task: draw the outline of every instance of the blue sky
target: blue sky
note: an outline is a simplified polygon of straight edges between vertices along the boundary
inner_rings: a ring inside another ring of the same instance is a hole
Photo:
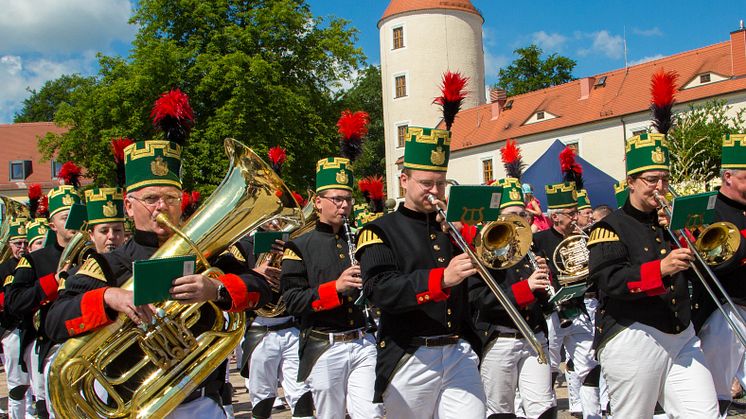
[[[486,79],[490,84],[495,82],[498,68],[510,64],[513,49],[536,43],[547,53],[559,53],[578,61],[573,76],[579,77],[596,74],[623,67],[625,62],[624,41],[626,31],[627,61],[632,64],[728,40],[730,31],[738,29],[739,19],[746,19],[746,2],[733,0],[717,2],[690,1],[669,2],[640,0],[597,2],[535,0],[523,3],[500,0],[471,0],[485,17],[484,32]],[[0,0],[0,89],[0,123],[9,123],[28,95],[27,89],[37,89],[46,81],[69,73],[96,74],[96,53],[126,55],[137,28],[127,24],[134,0]],[[380,63],[377,22],[388,4],[388,0],[308,0],[315,15],[342,17],[359,30],[358,43],[372,64]]]

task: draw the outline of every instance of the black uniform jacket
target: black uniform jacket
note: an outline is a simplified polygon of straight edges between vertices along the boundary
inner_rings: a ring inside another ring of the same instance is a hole
[[[336,281],[345,269],[351,266],[347,242],[342,231],[335,233],[330,225],[317,221],[315,229],[286,243],[282,261],[281,278],[282,297],[286,303],[287,312],[300,321],[301,335],[299,347],[300,362],[299,377],[303,379],[325,348],[309,352],[309,333],[311,329],[325,333],[340,332],[367,327],[363,306],[353,304],[359,295],[359,290],[353,290],[343,293],[336,292]]]
[[[5,286],[13,282],[13,275],[19,259],[12,257],[0,265],[0,279],[3,285],[0,289],[0,338],[4,333],[6,331],[13,330],[19,326],[21,319],[13,315],[10,311],[5,309]]]
[[[450,261],[460,250],[455,246],[436,220],[436,212],[428,213],[415,212],[401,204],[397,210],[367,224],[359,234],[357,252],[364,283],[364,291],[371,304],[381,309],[374,402],[380,402],[396,366],[405,354],[413,354],[418,348],[410,341],[414,337],[421,337],[447,335],[458,335],[467,339],[476,352],[480,354],[480,343],[476,335],[471,318],[467,281],[449,289],[441,289],[444,271]]]
[[[720,282],[734,303],[742,306],[746,306],[746,263],[746,205],[733,200],[719,192],[715,203],[716,221],[723,221],[733,223],[740,232],[741,236],[741,241],[738,249],[734,249],[735,255],[729,260],[724,263],[711,267]],[[692,309],[692,321],[698,331],[707,319],[717,308],[714,301],[702,285],[701,280],[694,280],[693,284]],[[711,288],[715,291],[722,304],[725,300],[715,285],[711,284]]]
[[[655,328],[665,333],[676,334],[685,330],[689,325],[691,316],[688,279],[682,271],[672,276],[661,277],[660,262],[672,249],[670,238],[658,222],[656,210],[647,213],[637,210],[627,201],[624,206],[594,225],[588,243],[590,254],[589,266],[591,281],[597,284],[599,292],[599,306],[596,317],[595,348],[600,348],[617,333],[633,323],[638,322]]]
[[[546,258],[548,266],[550,270],[550,280],[555,290],[557,291],[562,287],[558,281],[560,273],[558,267],[555,265],[553,256],[556,248],[566,237],[554,228],[550,228],[534,234],[532,247],[536,255]],[[578,309],[587,314],[587,309],[584,304],[583,297],[578,297],[562,303],[563,308],[569,308],[573,307]],[[545,314],[550,314],[552,310],[556,310],[556,306],[549,304],[544,304],[542,307]]]
[[[44,360],[53,344],[44,330],[44,325],[47,319],[50,305],[58,296],[58,283],[55,277],[57,270],[57,266],[63,250],[56,242],[30,253],[20,259],[17,265],[12,282],[6,288],[6,309],[14,315],[22,318],[21,339],[23,349],[36,338],[38,341],[39,363],[36,367],[42,372]],[[39,310],[40,322],[38,331],[34,325],[33,318],[37,310]]]
[[[527,256],[516,265],[506,270],[491,270],[492,275],[506,295],[526,321],[534,333],[543,332],[547,336],[547,325],[542,310],[547,297],[543,291],[531,291],[527,280],[534,272]],[[498,301],[495,295],[481,278],[469,278],[469,286],[470,300],[474,301],[474,316],[477,332],[484,348],[497,337],[497,326],[518,329],[505,309]]]

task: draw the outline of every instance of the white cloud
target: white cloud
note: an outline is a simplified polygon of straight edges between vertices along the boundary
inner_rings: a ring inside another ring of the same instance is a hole
[[[660,54],[655,54],[657,55],[643,57],[643,58],[629,62],[628,65],[631,66],[644,63],[647,62],[656,60],[664,57],[664,55]]]
[[[117,41],[128,43],[133,39],[136,28],[128,23],[131,13],[132,6],[129,0],[0,0],[0,49],[6,54],[26,54],[31,53],[54,54],[64,54],[87,50],[109,52],[112,42]]]
[[[593,54],[602,54],[609,58],[616,59],[622,58],[624,53],[624,41],[622,36],[616,35],[612,35],[606,30],[596,32],[587,34],[583,34],[583,37],[592,39],[593,41],[591,47],[578,50],[578,54],[581,56],[587,56]]]
[[[485,77],[487,81],[495,79],[496,80],[498,75],[499,69],[508,65],[511,61],[509,57],[502,55],[495,55],[489,52],[490,51],[485,51],[484,55]]]
[[[538,46],[545,52],[555,52],[560,51],[567,40],[567,37],[557,33],[553,33],[549,34],[544,31],[541,31],[533,33],[532,38],[534,43]]]
[[[662,36],[663,34],[661,30],[657,27],[653,27],[653,28],[646,29],[634,28],[632,29],[632,33],[636,35],[648,37],[653,36]]]
[[[495,30],[490,27],[483,25],[482,30],[482,37],[484,46],[493,46],[497,43],[496,42]]]

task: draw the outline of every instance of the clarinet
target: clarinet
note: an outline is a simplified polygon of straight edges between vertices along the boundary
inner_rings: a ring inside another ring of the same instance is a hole
[[[355,258],[356,245],[355,242],[354,237],[349,224],[347,216],[343,216],[343,227],[345,231],[346,238],[348,246],[348,255],[350,259],[352,265],[359,265]]]

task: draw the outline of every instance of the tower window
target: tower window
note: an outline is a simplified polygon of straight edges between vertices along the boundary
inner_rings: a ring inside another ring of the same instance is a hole
[[[482,161],[483,178],[483,182],[486,183],[492,180],[493,180],[493,164],[492,159],[487,159]]]
[[[408,125],[401,125],[397,126],[397,147],[404,147],[405,145],[407,130],[408,129]]]
[[[404,45],[403,27],[395,27],[397,28],[393,28],[393,49],[397,49],[405,47],[404,46]]]
[[[403,97],[407,95],[406,82],[406,76],[402,75],[400,76],[396,76],[395,79],[395,98],[398,98]]]

